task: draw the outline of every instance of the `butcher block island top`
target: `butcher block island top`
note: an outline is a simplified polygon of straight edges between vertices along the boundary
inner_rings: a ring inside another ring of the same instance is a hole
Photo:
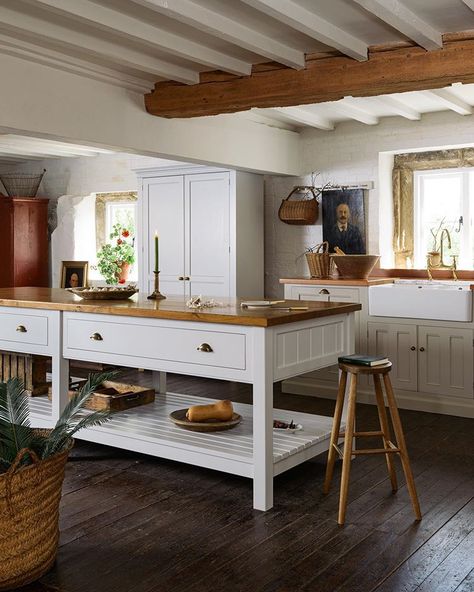
[[[223,306],[195,311],[186,306],[186,299],[173,295],[162,301],[147,300],[145,295],[136,295],[129,299],[120,301],[106,300],[83,300],[64,289],[23,287],[25,288],[0,288],[0,306],[102,314],[135,317],[188,321],[266,327],[307,320],[323,317],[354,312],[361,309],[361,304],[351,304],[328,302],[286,300],[285,303],[274,305],[279,307],[288,306],[307,307],[307,310],[272,310],[268,308],[261,310],[241,309],[240,300],[219,298],[218,300]]]

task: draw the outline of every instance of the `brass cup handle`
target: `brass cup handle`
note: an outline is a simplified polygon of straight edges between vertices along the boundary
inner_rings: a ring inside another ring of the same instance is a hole
[[[19,325],[18,327],[17,325],[16,331],[22,333],[26,333],[27,331],[26,327],[23,325]]]
[[[180,281],[184,281],[185,277],[184,279],[184,276],[179,276],[178,279]]]
[[[425,348],[424,347],[420,347],[419,350],[420,352],[424,352],[425,350]]]
[[[330,294],[329,290],[328,290],[324,288],[319,291],[319,294],[329,295]]]
[[[186,281],[190,281],[188,280],[192,279],[188,276],[184,276],[184,278],[182,278]]]
[[[208,353],[213,352],[213,351],[212,347],[208,344],[206,343],[202,343],[201,345],[197,347],[198,352],[199,351]]]
[[[90,337],[91,340],[98,341],[103,341],[103,338],[100,333],[94,332]]]
[[[415,346],[411,346],[410,350],[411,348],[411,351],[415,351],[416,349],[416,347]]]

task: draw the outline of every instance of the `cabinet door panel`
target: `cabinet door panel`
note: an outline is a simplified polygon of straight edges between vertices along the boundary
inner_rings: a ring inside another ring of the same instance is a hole
[[[418,356],[419,364],[419,390],[442,395],[472,398],[473,394],[473,349],[472,345],[473,333],[470,329],[456,329],[437,327],[419,326],[418,331],[418,343],[420,350]]]
[[[153,291],[155,256],[153,236],[156,230],[159,235],[159,242],[160,290],[165,294],[184,295],[185,282],[177,278],[185,276],[184,261],[184,251],[185,247],[184,232],[185,207],[184,176],[170,176],[144,180],[144,195],[147,200],[148,212],[147,230],[148,258],[148,290]]]
[[[230,218],[229,214],[230,198],[229,173],[213,173],[191,175],[185,176],[187,213],[186,220],[187,231],[184,235],[189,238],[186,244],[186,276],[190,276],[190,290],[192,294],[203,294],[207,296],[230,296],[230,259],[229,246]]]
[[[368,322],[368,347],[370,355],[386,355],[393,364],[392,370],[390,374],[392,384],[395,389],[408,390],[417,390],[417,363],[416,340],[416,326],[408,325],[373,322]]]

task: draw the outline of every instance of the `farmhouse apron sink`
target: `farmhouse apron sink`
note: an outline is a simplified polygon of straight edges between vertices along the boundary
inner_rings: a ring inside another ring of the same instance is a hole
[[[471,282],[415,280],[400,280],[392,284],[369,287],[369,315],[374,316],[411,318],[467,322],[472,322],[472,292],[470,288]]]

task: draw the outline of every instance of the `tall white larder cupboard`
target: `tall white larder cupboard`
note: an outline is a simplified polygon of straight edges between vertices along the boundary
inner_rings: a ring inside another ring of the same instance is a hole
[[[154,233],[158,232],[159,242],[160,289],[164,295],[220,297],[263,297],[264,270],[263,253],[263,179],[261,175],[230,170],[192,169],[181,172],[156,170],[137,171],[141,181],[141,189],[139,197],[139,220],[141,290],[152,291],[154,278]]]

